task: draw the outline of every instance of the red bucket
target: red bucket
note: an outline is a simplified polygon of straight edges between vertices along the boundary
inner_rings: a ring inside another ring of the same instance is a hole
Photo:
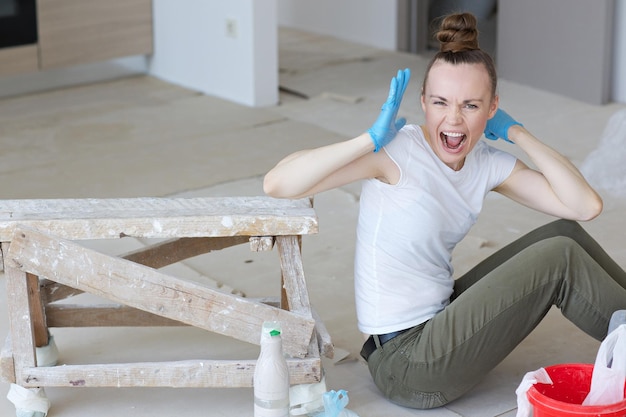
[[[590,391],[593,368],[593,364],[561,364],[550,366],[545,368],[553,383],[552,385],[538,383],[533,385],[527,392],[528,399],[533,406],[533,417],[626,417],[626,399],[615,404],[592,406],[583,406],[582,403]]]

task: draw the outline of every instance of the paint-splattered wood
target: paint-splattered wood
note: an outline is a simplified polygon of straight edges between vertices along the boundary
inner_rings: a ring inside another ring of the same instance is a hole
[[[17,370],[26,367],[36,366],[33,326],[29,302],[27,273],[17,268],[5,265],[6,290],[7,294],[7,307],[10,326],[12,348],[14,365]],[[2,242],[2,250],[5,255],[10,251],[10,243]]]
[[[245,235],[250,236],[302,235],[318,233],[318,221],[310,199],[290,200],[259,196],[255,197],[161,198],[93,199],[60,199],[6,200],[0,201],[0,241],[10,241],[15,227],[20,224],[46,231],[56,236],[72,240],[118,238],[126,236],[152,238],[208,237]]]
[[[315,331],[317,338],[318,345],[321,355],[331,359],[334,357],[334,346],[330,334],[318,313],[313,308],[312,311],[313,316],[316,321]]]
[[[40,292],[39,278],[37,276],[30,274],[26,274],[29,301],[28,299],[31,321],[33,328],[35,347],[42,347],[48,345],[49,339],[48,329],[46,324],[45,309]]]
[[[183,388],[220,387],[252,387],[256,360],[190,360],[186,361],[158,362],[119,364],[89,364],[26,368],[18,371],[16,380],[19,385],[26,387],[54,386],[59,387],[170,387]],[[321,361],[318,357],[303,359],[287,359],[291,384],[306,384],[321,381]]]
[[[227,237],[213,237],[172,239],[121,255],[122,258],[156,269],[179,262],[192,257],[223,249],[248,242],[254,238],[247,236],[231,236]]]
[[[80,327],[121,326],[143,327],[148,326],[182,326],[186,324],[120,304],[85,305],[54,303],[46,306],[46,319],[49,327],[67,327],[76,328]],[[323,356],[333,359],[334,354],[334,347],[329,333],[319,315],[313,308],[312,315],[316,322],[315,327],[316,338],[319,350]],[[262,299],[258,298],[252,300],[277,307],[281,304],[277,298],[268,298]]]
[[[289,310],[311,317],[312,317],[311,308],[303,268],[299,240],[297,236],[281,236],[277,238],[277,243],[279,254],[283,281],[283,285]]]
[[[169,319],[141,310],[136,309],[122,304],[83,304],[54,303],[46,305],[45,313],[48,327],[122,327],[169,326],[186,326],[187,324]],[[269,305],[278,308],[279,304],[276,297],[266,298],[248,298],[248,300]],[[319,316],[313,316],[316,321],[315,329],[318,330],[321,323]],[[71,287],[62,286],[70,290]],[[54,283],[52,280],[47,282]]]
[[[12,342],[10,333],[6,337],[4,345],[0,353],[0,377],[6,382],[11,383],[15,383],[15,369],[12,351]]]
[[[73,328],[82,327],[125,327],[164,326],[181,326],[186,324],[120,304],[98,304],[92,305],[70,304],[64,304],[54,303],[46,306],[46,313],[47,325],[52,328],[55,327],[69,327]]]
[[[245,236],[234,236],[230,237],[188,238],[172,239],[145,247],[119,256],[122,258],[156,269],[196,256],[240,244],[250,241],[252,251],[257,249],[253,246],[252,240],[265,239]],[[47,282],[43,279],[40,284],[42,297],[45,303],[50,303],[80,294],[82,291],[51,281]],[[242,293],[234,289],[232,293]]]
[[[40,279],[40,292],[44,305],[47,305],[56,301],[63,300],[83,293],[83,291],[52,281],[45,279]]]
[[[285,352],[294,357],[301,358],[305,356],[316,323],[312,318],[231,295],[222,293],[210,288],[161,273],[155,270],[130,261],[109,256],[83,247],[73,242],[28,228],[16,228],[8,252],[4,254],[7,271],[16,269],[64,284],[104,298],[171,319],[251,343],[259,344],[260,335],[259,330],[265,320],[276,320],[281,322],[285,333],[284,346]]]
[[[275,236],[257,236],[255,237],[250,237],[250,247],[251,251],[258,252],[265,251],[269,251],[273,249],[275,241]]]

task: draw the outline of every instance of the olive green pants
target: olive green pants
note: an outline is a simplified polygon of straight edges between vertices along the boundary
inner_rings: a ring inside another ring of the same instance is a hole
[[[567,318],[586,333],[598,340],[605,338],[611,314],[616,310],[626,309],[626,274],[584,230],[577,222],[558,220],[533,231],[495,253],[456,281],[450,305],[428,321],[396,337],[372,353],[368,360],[369,369],[377,386],[390,401],[404,406],[423,409],[440,407],[458,398],[468,391],[509,354],[539,323],[553,305],[557,306]]]

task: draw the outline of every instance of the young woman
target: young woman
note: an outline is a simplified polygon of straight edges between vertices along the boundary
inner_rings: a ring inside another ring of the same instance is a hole
[[[575,221],[591,220],[602,211],[602,201],[573,164],[560,154],[536,138],[498,106],[497,77],[492,58],[478,47],[475,17],[468,13],[446,16],[437,35],[441,47],[428,68],[422,85],[421,101],[426,123],[422,126],[408,125],[395,118],[410,75],[409,69],[401,71],[392,79],[389,96],[373,126],[365,133],[350,140],[315,149],[297,152],[280,161],[265,177],[264,190],[270,196],[297,199],[362,179],[355,262],[355,289],[358,327],[369,336],[361,352],[379,389],[394,403],[416,408],[440,407],[464,394],[503,359],[534,329],[553,304],[560,308],[566,317],[598,341],[605,337],[612,312],[626,308],[626,274]],[[495,191],[529,207],[562,219],[537,229],[495,253],[456,281],[452,278],[451,253],[477,219],[487,192]],[[513,156],[480,141],[483,134],[490,140],[503,139],[521,148],[537,168],[533,170]]]

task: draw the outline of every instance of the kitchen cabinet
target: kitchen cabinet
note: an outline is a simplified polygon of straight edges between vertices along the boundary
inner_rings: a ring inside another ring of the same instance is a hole
[[[39,42],[39,69],[56,68],[107,60],[125,56],[150,54],[152,50],[152,0],[37,0],[37,7]]]
[[[38,64],[38,49],[36,45],[28,45],[26,46],[21,46],[4,48],[0,49],[0,76],[5,76],[37,71],[39,67]]]
[[[152,0],[37,0],[38,43],[21,46],[0,48],[0,76],[8,76],[102,61],[128,56],[152,54],[153,47]]]

